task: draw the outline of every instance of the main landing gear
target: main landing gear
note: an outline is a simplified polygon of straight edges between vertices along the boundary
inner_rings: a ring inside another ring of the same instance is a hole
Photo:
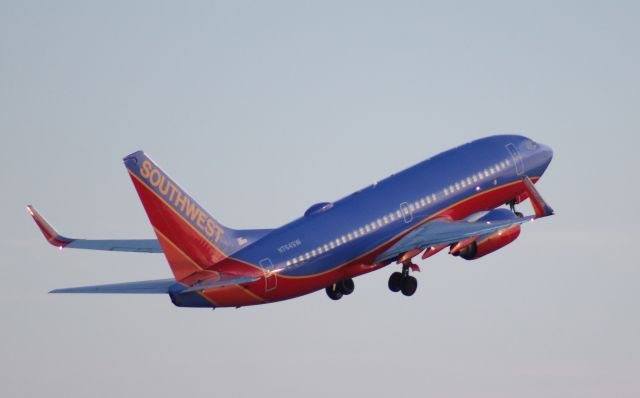
[[[412,296],[417,289],[417,279],[414,277],[409,275],[409,270],[419,271],[419,268],[414,264],[409,262],[403,264],[402,272],[396,272],[392,273],[389,279],[388,284],[389,289],[393,292],[401,291],[403,295],[408,296]]]
[[[338,300],[344,296],[342,295],[348,295],[353,293],[355,286],[353,280],[350,278],[341,281],[332,285],[326,287],[326,292],[329,297],[333,300]]]
[[[516,203],[516,199],[515,198],[508,202],[508,206],[509,205],[511,211],[517,216],[520,218],[522,218],[524,217],[523,213],[517,211],[515,207]]]

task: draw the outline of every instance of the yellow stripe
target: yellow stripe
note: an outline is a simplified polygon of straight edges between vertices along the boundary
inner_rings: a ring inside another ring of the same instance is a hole
[[[246,288],[238,284],[234,286],[236,286],[238,287],[246,293],[254,298],[255,298],[264,303],[268,302],[267,301],[267,300],[263,298],[252,292]]]
[[[185,253],[173,242],[167,237],[155,228],[153,229],[159,234],[177,250],[181,254],[185,257],[194,265],[200,269],[201,271],[214,273],[219,275],[219,272],[211,270],[204,269],[199,266],[190,256]],[[264,303],[268,301],[242,286],[238,284],[234,285],[238,287],[244,292],[253,297]],[[217,304],[211,299],[204,295],[204,291],[197,291],[197,293],[217,306]]]
[[[211,299],[204,295],[204,293],[200,291],[195,292],[206,300],[210,302],[214,307],[219,307],[213,299]]]
[[[154,226],[154,231],[161,236],[179,252],[185,257],[194,265],[200,270],[204,271],[208,271],[202,268],[189,256],[181,250],[181,249],[177,247],[177,245],[168,238],[157,229]],[[195,292],[213,305],[211,306],[217,307],[219,306],[215,303],[215,301],[205,296],[202,292],[199,291]],[[179,281],[176,282],[180,283]]]
[[[205,269],[200,266],[188,255],[184,252],[170,239],[156,228],[154,227],[155,232],[160,235],[191,263],[201,271],[214,273],[219,274],[219,272]],[[261,297],[242,286],[238,284],[234,284],[239,288],[245,293],[263,303],[267,303],[267,300]],[[212,299],[208,297],[204,293],[206,290],[202,291],[196,291],[196,293],[208,301],[214,306],[218,307],[218,304]]]

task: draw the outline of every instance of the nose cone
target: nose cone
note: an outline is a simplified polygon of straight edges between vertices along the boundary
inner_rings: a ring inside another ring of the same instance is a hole
[[[537,159],[535,163],[539,164],[538,174],[541,175],[545,172],[551,161],[553,157],[553,151],[550,147],[543,144],[538,144],[537,151],[537,156],[535,156]]]
[[[540,152],[545,163],[547,165],[550,163],[553,157],[553,151],[550,147],[543,144],[539,144]]]

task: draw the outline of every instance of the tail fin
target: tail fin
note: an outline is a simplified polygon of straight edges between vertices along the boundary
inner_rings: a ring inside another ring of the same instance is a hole
[[[141,150],[123,158],[124,162],[176,279],[181,280],[193,273],[210,267],[224,259],[247,243],[247,239],[242,236],[242,231],[237,231],[224,226],[216,220],[148,157]]]

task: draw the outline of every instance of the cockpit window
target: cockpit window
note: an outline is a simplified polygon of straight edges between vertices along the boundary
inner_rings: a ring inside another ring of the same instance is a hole
[[[527,149],[531,150],[535,150],[537,147],[537,143],[531,140],[527,140],[526,143],[526,145]]]

